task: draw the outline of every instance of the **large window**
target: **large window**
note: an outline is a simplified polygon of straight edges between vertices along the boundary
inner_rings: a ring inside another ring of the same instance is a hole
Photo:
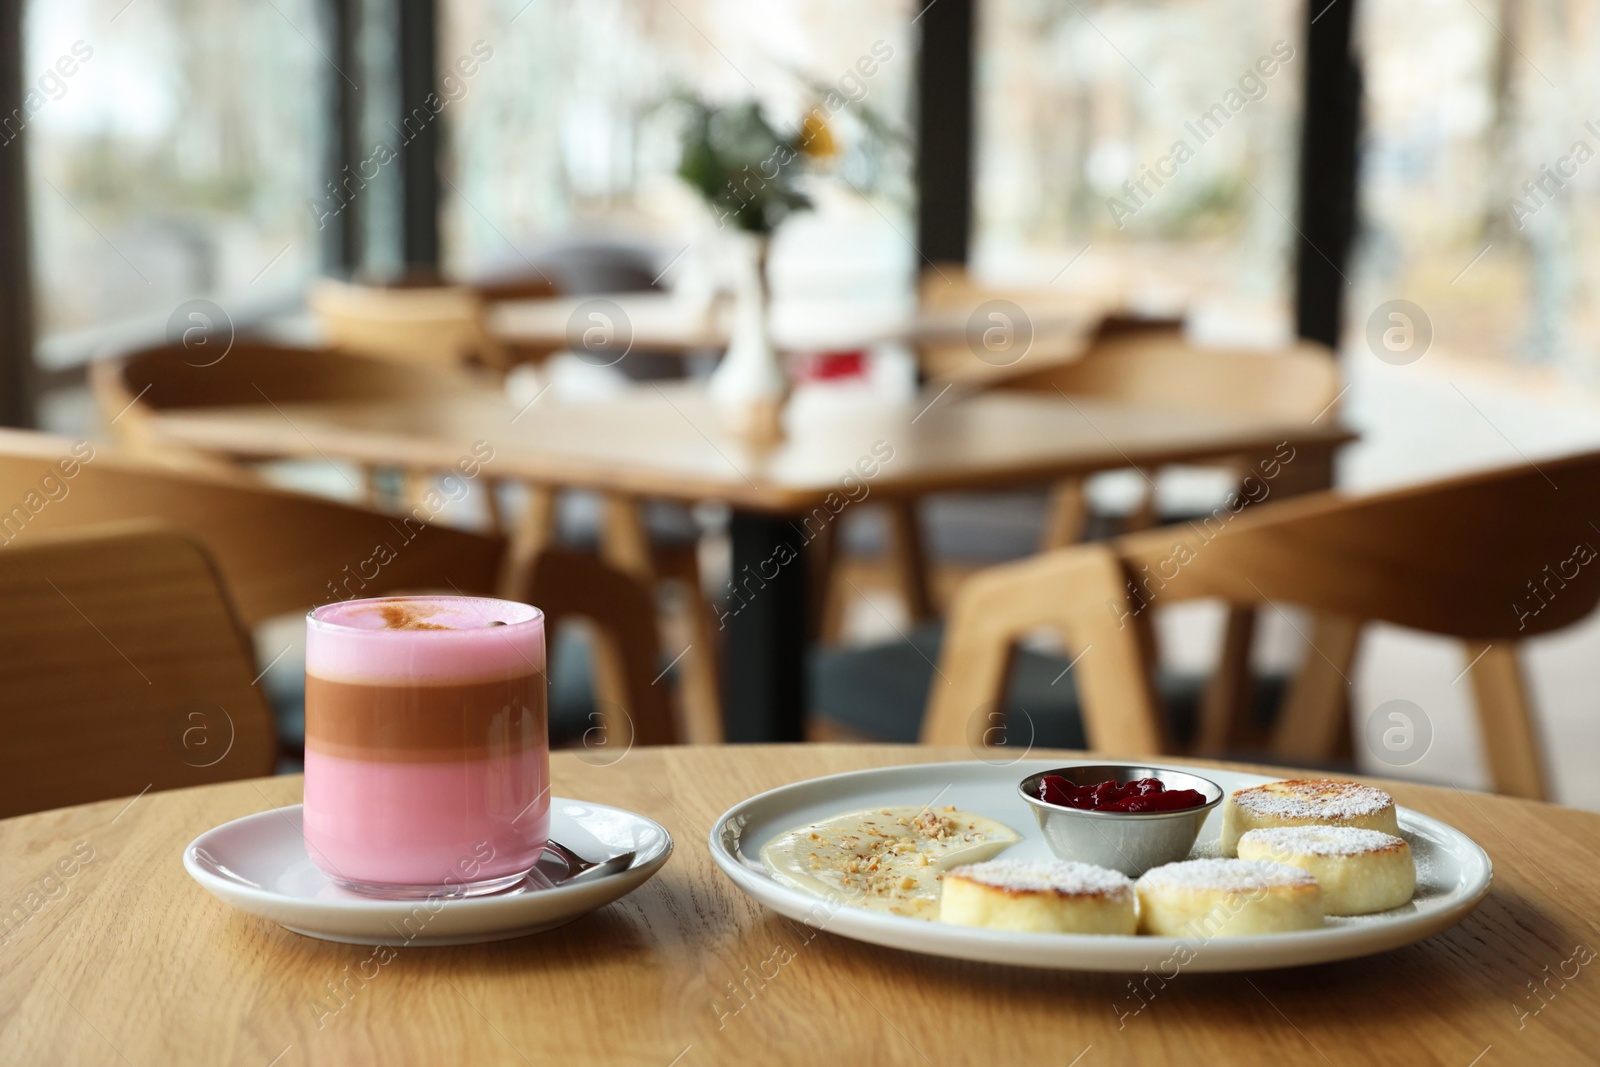
[[[1367,86],[1360,206],[1364,230],[1354,274],[1361,298],[1351,304],[1350,332],[1364,331],[1366,314],[1385,301],[1403,297],[1424,309],[1433,329],[1434,358],[1540,365],[1592,382],[1600,371],[1600,261],[1591,252],[1600,227],[1600,130],[1593,58],[1600,47],[1600,11],[1583,0],[1512,2],[1365,0],[1358,28]]]
[[[769,0],[445,0],[440,64],[448,71],[462,58],[492,52],[471,77],[457,76],[444,115],[449,136],[444,173],[443,238],[447,268],[466,274],[521,264],[521,257],[551,235],[578,230],[608,230],[655,236],[672,253],[684,234],[708,224],[708,216],[673,174],[678,155],[670,97],[684,91],[715,101],[757,100],[776,127],[790,130],[819,99],[842,86],[849,99],[834,117],[834,133],[847,145],[857,138],[866,109],[900,131],[910,130],[908,109],[914,70],[909,0],[818,0],[802,4]],[[803,270],[807,247],[830,249],[835,262],[872,260],[909,282],[916,256],[912,245],[909,146],[886,156],[855,160],[817,190],[820,211],[797,217],[780,230],[777,275]],[[869,78],[856,73],[863,56],[876,56]]]
[[[324,79],[339,76],[326,56],[313,0],[36,0],[25,8],[25,114],[39,359],[47,368],[81,361],[103,344],[140,335],[159,336],[173,310],[190,299],[208,298],[237,320],[289,305],[319,261],[317,225],[307,203],[320,184]]]
[[[1273,341],[1289,335],[1300,108],[1305,71],[1303,5],[1242,0],[1091,0],[1066,4],[1045,0],[987,0],[980,4],[975,259],[980,270],[1005,281],[1035,285],[1050,283],[1154,311],[1190,310],[1194,326]]]

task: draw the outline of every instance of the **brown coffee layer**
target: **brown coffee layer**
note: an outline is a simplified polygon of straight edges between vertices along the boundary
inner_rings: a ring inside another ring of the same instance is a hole
[[[546,685],[543,676],[535,673],[504,679],[432,685],[376,685],[329,680],[306,674],[306,747],[319,753],[355,760],[390,762],[442,762],[517,754],[547,741]]]

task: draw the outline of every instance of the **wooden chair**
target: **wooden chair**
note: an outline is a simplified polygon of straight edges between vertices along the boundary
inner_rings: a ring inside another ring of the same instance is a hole
[[[464,370],[399,364],[328,349],[303,348],[240,339],[222,360],[197,365],[194,354],[177,345],[157,346],[91,365],[91,387],[103,419],[126,448],[147,460],[182,470],[222,472],[259,457],[244,453],[217,455],[175,445],[156,431],[151,417],[162,411],[192,407],[310,403],[352,403],[390,397],[436,397],[453,390],[483,388]],[[627,496],[608,497],[601,537],[603,558],[653,587],[664,581],[684,590],[683,608],[667,620],[685,632],[690,651],[683,661],[681,691],[688,736],[697,743],[716,743],[722,736],[719,672],[712,612],[701,591],[695,545],[652,545],[640,502]],[[520,515],[503,514],[498,493],[492,484],[485,493],[491,533],[509,532],[526,559],[554,540],[556,492],[547,486],[524,485],[528,502]],[[411,466],[400,470],[405,482],[402,511],[411,510],[433,487],[435,472]],[[367,504],[384,504],[378,469],[368,464],[361,468]]]
[[[1335,416],[1340,387],[1337,359],[1329,348],[1307,341],[1279,351],[1201,347],[1185,341],[1180,323],[1107,316],[1083,357],[993,381],[990,387],[1047,393],[1074,399],[1102,400],[1157,412],[1192,411],[1257,415],[1297,425]],[[890,541],[887,562],[913,622],[931,618],[938,614],[927,569],[916,499],[907,498],[886,504]],[[1051,489],[1048,517],[1039,542],[1041,551],[1062,547],[1080,541],[1088,524],[1089,510],[1082,478],[1059,482]],[[1148,482],[1127,524],[1130,529],[1146,529],[1158,521],[1156,500]]]
[[[252,648],[209,556],[194,540],[147,523],[123,523],[68,533],[32,532],[0,552],[0,717],[7,743],[0,747],[0,817],[156,790],[271,774],[276,750],[271,714],[260,690],[253,685],[256,669]]]
[[[605,660],[619,668],[596,679],[605,703],[624,710],[640,736],[662,741],[679,735],[657,699],[648,697],[630,680],[659,671],[659,641],[643,639],[636,619],[651,596],[633,578],[597,559],[539,567],[538,555],[547,547],[430,523],[425,512],[395,515],[260,485],[228,472],[173,471],[67,439],[19,431],[0,431],[0,500],[17,502],[0,516],[0,553],[50,532],[126,520],[156,521],[188,534],[211,554],[245,626],[335,600],[425,589],[497,595],[537,604],[545,593],[563,604],[573,604],[572,584],[589,582],[602,593],[581,601],[582,615],[596,623]],[[625,584],[638,595],[618,593]],[[614,727],[623,737],[627,723]]]
[[[682,596],[676,610],[665,613],[666,629],[686,644],[679,661],[681,718],[683,738],[691,744],[720,744],[724,738],[720,670],[720,635],[714,623],[714,613],[703,591],[695,543],[666,545],[654,543],[646,522],[643,500],[629,495],[608,492],[602,496],[602,511],[597,548],[600,559],[650,590],[676,585]],[[550,550],[557,543],[557,490],[548,486],[529,485],[526,510],[512,537],[520,557],[530,559]]]
[[[1099,314],[1093,301],[1080,293],[1040,286],[1028,288],[997,286],[977,280],[960,265],[946,263],[923,272],[919,284],[918,303],[923,310],[965,321],[986,302],[1000,300],[1014,303],[1033,316],[1040,327],[1048,319],[1056,326],[1036,333],[1024,359],[1027,366],[1064,364],[1078,358]],[[948,381],[962,387],[992,387],[1018,373],[1022,365],[992,365],[976,358],[966,339],[921,342],[916,346],[919,371],[936,387]],[[1063,321],[1072,325],[1063,329]]]
[[[1290,762],[1328,757],[1350,732],[1343,702],[1364,622],[1380,621],[1463,640],[1494,785],[1499,792],[1540,799],[1548,793],[1533,720],[1515,651],[1516,642],[1569,625],[1588,615],[1600,600],[1600,567],[1591,566],[1598,540],[1586,510],[1600,495],[1600,452],[1361,497],[1328,492],[1240,512],[1224,521],[1146,531],[1106,543],[1074,547],[986,571],[965,583],[955,598],[941,666],[950,683],[936,686],[924,722],[923,741],[947,744],[963,740],[972,710],[997,699],[1016,639],[1039,626],[1059,630],[1081,658],[1074,670],[1092,748],[1131,754],[1169,751],[1164,720],[1150,680],[1154,657],[1149,608],[1195,598],[1220,598],[1229,604],[1257,606],[1278,601],[1308,606],[1321,616],[1273,737],[1273,751]]]
[[[1187,411],[1253,415],[1297,425],[1335,416],[1340,387],[1337,358],[1327,347],[1304,341],[1279,351],[1201,347],[1185,341],[1180,325],[1109,317],[1082,359],[1012,376],[995,387],[1111,402],[1158,412]],[[1255,624],[1255,611],[1243,606],[1229,613],[1224,636],[1226,668],[1217,674],[1202,718],[1205,743],[1216,748],[1248,704],[1248,665]],[[906,500],[891,508],[891,558],[899,587],[916,620],[934,614],[915,501]],[[1079,542],[1091,516],[1083,479],[1068,479],[1053,485],[1039,549],[1046,551]],[[1147,529],[1161,520],[1152,486],[1155,472],[1147,472],[1141,498],[1124,525],[1131,530]],[[1302,463],[1292,480],[1318,489],[1327,486]],[[1240,457],[1229,469],[1236,482],[1242,480],[1255,457]],[[1291,491],[1286,481],[1273,487],[1280,496]]]
[[[250,460],[276,458],[240,452],[219,455],[172,442],[155,431],[152,420],[160,412],[193,408],[358,402],[399,397],[431,397],[475,387],[471,378],[451,369],[408,366],[327,349],[300,347],[240,337],[220,359],[200,358],[180,345],[158,345],[90,364],[90,389],[105,425],[126,451],[150,462],[192,470],[242,469]],[[367,465],[361,468],[367,503],[379,503],[377,468]],[[402,474],[412,491],[429,478],[431,471],[401,467]],[[493,492],[489,492],[491,527],[498,530],[500,517]]]
[[[519,301],[547,299],[558,295],[558,288],[550,278],[536,269],[484,277],[467,282],[465,286],[477,295],[487,313],[499,304]],[[508,367],[524,364],[540,366],[561,347],[501,339],[500,343]]]
[[[1103,400],[1160,411],[1190,411],[1255,415],[1300,425],[1331,414],[1341,389],[1336,355],[1324,345],[1303,341],[1278,351],[1202,347],[1188,343],[1177,329],[1121,330],[1110,333],[1076,362],[1012,378],[1004,388],[1064,395],[1074,399]],[[1041,549],[1062,547],[1080,540],[1087,517],[1082,481],[1059,483],[1052,492],[1051,518],[1042,538]],[[1145,528],[1157,521],[1155,502],[1147,482],[1144,498],[1131,519],[1132,528]]]
[[[558,289],[554,282],[541,272],[533,270],[485,277],[465,283],[487,304],[512,301],[545,299],[558,295]]]
[[[624,752],[631,744],[652,745],[673,743],[679,735],[661,681],[658,635],[654,620],[655,606],[649,588],[589,553],[552,549],[542,552],[534,562],[529,584],[530,601],[546,613],[547,635],[573,619],[586,621],[610,638],[597,643],[596,652],[602,661],[597,678],[621,678],[621,683],[608,690],[601,685],[601,706],[597,710],[606,730],[605,748]],[[611,717],[612,709],[620,710],[620,721]]]
[[[1180,323],[1162,325],[1107,318],[1082,361],[1012,378],[1002,387],[1127,404],[1155,412],[1188,411],[1251,415],[1301,426],[1320,418],[1334,418],[1341,390],[1337,356],[1325,346],[1306,340],[1276,351],[1195,346],[1185,339]],[[1223,667],[1217,672],[1202,715],[1202,743],[1212,749],[1222,747],[1248,702],[1250,655],[1257,613],[1247,606],[1230,611],[1225,622]],[[1052,486],[1047,522],[1040,535],[1042,552],[1081,541],[1090,515],[1083,479],[1070,479]],[[1128,530],[1148,529],[1162,520],[1153,488],[1155,472],[1144,472],[1141,498],[1123,525]],[[1280,496],[1291,492],[1290,481],[1321,489],[1331,484],[1331,470],[1319,478],[1302,462],[1291,479],[1280,480],[1273,488]],[[1253,457],[1243,457],[1224,466],[1237,486],[1248,472]]]
[[[470,287],[449,285],[433,287],[377,287],[323,279],[313,286],[308,299],[331,347],[361,355],[437,366],[478,365],[503,374],[510,364],[503,346],[484,324],[484,298]]]

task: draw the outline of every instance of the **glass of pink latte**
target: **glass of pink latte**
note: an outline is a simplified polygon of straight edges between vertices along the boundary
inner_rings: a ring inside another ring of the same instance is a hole
[[[533,606],[487,598],[416,595],[325,604],[308,614],[307,650],[304,833],[309,856],[331,879],[353,891],[387,897],[467,896],[493,892],[515,885],[534,867],[546,845],[549,825],[549,750],[547,730],[544,616]]]

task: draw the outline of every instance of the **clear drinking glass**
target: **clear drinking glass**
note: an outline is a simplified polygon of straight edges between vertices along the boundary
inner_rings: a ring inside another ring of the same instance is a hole
[[[348,601],[317,607],[307,617],[307,646],[304,834],[310,858],[333,880],[357,892],[399,898],[478,895],[512,886],[534,867],[547,842],[549,819],[549,751],[547,727],[544,617],[536,607],[491,598],[419,596]]]

